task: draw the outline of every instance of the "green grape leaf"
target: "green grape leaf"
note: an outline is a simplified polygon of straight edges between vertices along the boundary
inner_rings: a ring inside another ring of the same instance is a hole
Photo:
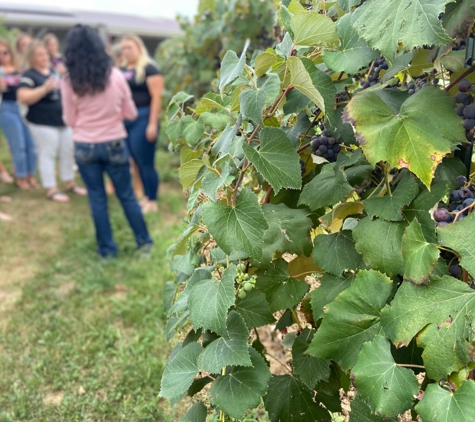
[[[310,211],[301,209],[290,209],[284,204],[272,205],[274,204],[265,204],[263,207],[263,212],[269,227],[264,234],[263,241],[263,256],[261,262],[269,265],[276,252],[287,253],[309,256],[312,250],[312,244],[310,238],[310,230],[312,227],[312,221],[307,217]]]
[[[307,350],[316,331],[306,328],[295,340],[292,347],[292,361],[293,371],[308,388],[313,389],[318,381],[327,381],[330,376],[330,360],[320,359],[309,355],[305,353]]]
[[[448,276],[437,279],[433,279],[429,285],[421,285],[417,286],[410,283],[403,283],[391,303],[382,311],[381,322],[386,334],[397,347],[405,346],[422,330],[417,339],[418,345],[424,348],[422,356],[427,373],[430,378],[436,380],[444,379],[449,374],[460,370],[470,361],[473,347],[468,344],[473,335],[471,326],[475,323],[474,317],[475,305],[475,292],[466,284]]]
[[[182,419],[180,419],[180,422],[206,422],[207,414],[208,414],[206,406],[201,402],[198,402],[189,409]]]
[[[328,67],[334,71],[339,72],[345,72],[351,74],[357,73],[361,68],[365,67],[379,56],[378,52],[369,47],[367,43],[364,39],[359,37],[358,33],[354,29],[351,24],[352,14],[346,14],[337,21],[337,33],[340,40],[340,46],[337,51],[323,50],[323,58]]]
[[[195,120],[190,116],[186,116],[181,119],[183,131],[183,136],[187,142],[191,145],[195,145],[201,138],[203,136],[205,127],[203,119],[201,117]]]
[[[290,24],[293,34],[292,38],[295,45],[302,46],[307,46],[330,47],[337,46],[339,42],[338,36],[336,30],[336,25],[328,16],[315,12],[306,12],[294,14],[291,19]]]
[[[437,229],[438,236],[440,244],[449,248],[457,252],[461,257],[460,265],[473,276],[475,276],[475,248],[472,246],[475,238],[475,213],[472,212],[466,217],[460,221]]]
[[[289,375],[273,375],[269,383],[268,393],[264,398],[264,406],[269,414],[270,420],[275,421],[324,422],[332,420],[330,413],[313,400],[314,392],[296,378]]]
[[[432,87],[428,87],[405,99],[401,106],[402,95],[399,91],[383,90],[376,91],[372,90],[362,91],[353,97],[345,110],[345,117],[355,128],[360,145],[368,161],[374,166],[381,160],[389,162],[392,167],[403,168],[408,168],[429,188],[437,166],[441,162],[445,155],[452,151],[455,143],[464,141],[465,135],[460,117],[455,114],[453,100],[447,93]],[[426,105],[431,103],[431,113],[427,114]],[[437,115],[437,120],[431,117]]]
[[[257,271],[257,288],[265,294],[267,301],[272,312],[276,312],[285,309],[292,308],[298,304],[309,289],[307,283],[290,277],[287,269],[288,263],[283,259],[278,259],[272,263],[270,269],[265,271],[261,270]]]
[[[236,305],[236,309],[242,316],[248,328],[252,328],[274,323],[275,319],[268,305],[265,294],[255,289],[250,291],[248,291],[244,299],[238,299]]]
[[[386,417],[394,417],[403,413],[413,405],[414,397],[418,394],[419,388],[418,382],[412,370],[398,366],[391,355],[391,348],[390,343],[384,336],[376,336],[373,340],[364,344],[358,356],[356,364],[353,368],[352,372],[355,378],[355,385],[360,395],[368,401],[372,410],[376,413]]]
[[[254,69],[257,77],[260,77],[264,75],[276,61],[277,57],[275,51],[271,49],[265,51],[258,54],[255,60],[254,65]]]
[[[337,0],[338,6],[344,11],[348,11],[353,7],[359,5],[361,2],[361,0]]]
[[[201,182],[202,188],[204,192],[212,201],[217,202],[216,195],[219,188],[224,185],[229,175],[230,175],[231,169],[228,162],[223,165],[221,172],[219,176],[215,173],[212,170],[205,174]]]
[[[424,284],[429,281],[429,277],[433,270],[439,258],[439,249],[434,245],[426,241],[423,234],[422,228],[417,219],[414,219],[411,224],[407,227],[402,238],[402,250],[405,266],[404,275],[404,279],[415,284]]]
[[[212,374],[219,373],[223,367],[236,365],[245,366],[252,366],[248,351],[247,340],[249,335],[249,331],[239,313],[231,310],[226,321],[227,334],[211,342],[202,352],[198,359],[198,367],[202,370]]]
[[[470,28],[471,28],[475,19],[475,2],[468,0],[456,0],[447,5],[442,19],[443,25],[449,35],[454,38],[466,39]]]
[[[205,125],[209,126],[214,129],[221,131],[225,129],[228,124],[234,124],[228,113],[207,112],[203,112],[200,116],[200,120],[201,119]]]
[[[293,32],[290,26],[291,19],[293,15],[283,3],[279,11],[279,16],[282,23],[287,30],[289,34],[293,37]]]
[[[405,206],[410,204],[419,193],[419,186],[416,180],[407,173],[406,174],[399,183],[394,191],[382,197],[374,197],[364,201],[365,210],[371,218],[378,217],[385,220],[392,221],[399,221],[403,220],[402,208]]]
[[[475,420],[475,402],[473,399],[475,395],[475,382],[471,380],[466,380],[458,390],[452,391],[445,389],[436,384],[429,384],[421,401],[416,405],[415,409],[424,421],[437,422],[459,421],[468,422]]]
[[[226,335],[227,331],[226,324],[226,317],[228,309],[234,305],[235,298],[234,281],[236,274],[236,267],[232,265],[223,272],[221,280],[215,279],[202,280],[192,287],[188,300],[188,304],[190,312],[190,318],[195,330],[201,328],[212,331],[222,336]]]
[[[309,206],[311,210],[315,210],[333,205],[346,199],[353,190],[352,186],[347,181],[346,174],[338,169],[334,163],[324,165],[321,172],[305,185],[299,199],[299,205],[305,205]]]
[[[373,48],[381,51],[384,56],[392,62],[399,48],[397,43],[401,42],[407,50],[425,45],[433,45],[442,46],[451,41],[438,18],[439,14],[444,12],[447,0],[395,0],[388,2],[384,0],[373,0],[358,9],[353,22],[353,26],[362,38],[366,39],[369,45]],[[414,18],[408,20],[409,16]]]
[[[223,156],[229,153],[232,145],[232,142],[237,134],[238,128],[235,124],[231,125],[228,125],[220,135],[212,147],[212,153],[216,155],[222,154],[220,155]],[[241,116],[238,122],[240,125]]]
[[[206,166],[206,163],[203,161],[198,159],[194,159],[187,162],[180,167],[179,172],[180,181],[184,189],[188,189],[193,186],[200,171],[203,166]]]
[[[402,253],[402,236],[407,223],[401,222],[390,222],[379,219],[371,220],[368,216],[360,221],[358,225],[352,231],[356,251],[362,254],[364,261],[368,266],[391,276],[404,273],[404,259]]]
[[[370,406],[361,398],[360,394],[357,394],[351,403],[351,409],[349,422],[387,422],[389,419],[385,418],[384,419],[380,416],[372,414]],[[390,419],[391,420],[395,419]]]
[[[321,285],[310,293],[311,303],[314,319],[316,321],[324,316],[324,309],[329,303],[333,302],[340,293],[349,288],[354,280],[354,274],[346,278],[340,277],[325,273],[320,280]]]
[[[283,107],[284,113],[287,114],[296,113],[303,109],[310,104],[311,100],[307,96],[303,94],[299,91],[294,89],[287,92],[286,97],[286,101]]]
[[[292,145],[292,143],[283,130],[278,128],[266,127],[261,130],[260,135],[260,149],[257,151],[246,143],[243,143],[243,151],[250,162],[254,165],[256,169],[269,183],[273,188],[276,193],[285,188],[300,189],[302,183],[300,165],[300,157]]]
[[[259,353],[252,348],[249,348],[250,355],[253,367],[245,367],[237,366],[233,367],[231,371],[225,375],[221,376],[214,382],[209,391],[211,403],[233,418],[241,419],[247,409],[254,408],[260,404],[261,397],[266,393],[271,374],[268,367],[263,358]]]
[[[278,97],[281,92],[281,83],[277,74],[272,73],[259,79],[258,80],[258,88],[250,87],[244,90],[240,95],[240,109],[242,113],[250,118],[255,122],[262,125],[263,124],[262,115],[264,107],[269,106]]]
[[[363,262],[362,257],[355,249],[355,245],[353,240],[351,231],[342,231],[327,235],[323,234],[315,237],[314,242],[313,258],[315,263],[326,272],[339,276],[344,272],[351,270],[356,270]]]
[[[228,51],[224,57],[221,64],[220,73],[219,88],[222,93],[226,85],[230,84],[232,82],[243,73],[246,60],[246,52],[250,42],[249,38],[245,44],[242,53],[239,59],[234,51]]]
[[[325,309],[325,315],[319,328],[308,350],[310,355],[324,359],[331,359],[338,363],[345,372],[353,367],[364,342],[371,341],[374,337],[382,332],[380,321],[380,313],[392,291],[392,281],[385,275],[373,270],[363,270],[358,273],[352,285],[337,296]]]
[[[198,373],[199,369],[197,365],[197,360],[203,349],[198,343],[191,343],[180,349],[175,355],[170,357],[166,364],[164,372],[162,377],[161,384],[160,396],[171,400],[184,394],[188,389],[192,383],[194,378]]]
[[[234,208],[222,204],[218,202],[215,203],[210,201],[203,205],[202,216],[204,222],[218,245],[225,253],[229,255],[234,252],[243,252],[258,259],[262,258],[262,243],[263,235],[268,226],[258,201],[257,196],[245,187],[240,193]]]

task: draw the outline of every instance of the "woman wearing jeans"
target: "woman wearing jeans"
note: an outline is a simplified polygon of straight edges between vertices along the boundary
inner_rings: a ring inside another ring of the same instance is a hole
[[[155,168],[155,152],[158,133],[158,121],[161,108],[161,98],[163,87],[163,78],[153,61],[151,60],[141,39],[132,35],[121,38],[122,52],[126,65],[122,69],[131,89],[133,98],[138,111],[138,118],[134,121],[126,121],[126,128],[128,132],[128,144],[132,157],[138,167],[144,188],[145,196],[142,206],[144,213],[158,211],[157,199],[159,180],[158,174]]]
[[[27,189],[38,186],[34,177],[36,170],[36,150],[34,142],[26,125],[24,124],[17,101],[17,91],[21,77],[15,54],[10,44],[7,40],[0,38],[0,92],[2,92],[2,100],[0,106],[0,126],[8,142],[14,163],[16,184],[21,189]]]
[[[111,61],[99,36],[90,27],[78,25],[68,32],[65,42],[65,63],[68,69],[68,73],[63,84],[63,117],[65,122],[72,127],[75,144],[75,157],[81,175],[88,190],[91,211],[95,226],[99,254],[104,257],[113,256],[117,253],[117,246],[113,240],[107,206],[107,196],[104,185],[103,172],[107,173],[114,185],[116,194],[120,201],[133,232],[139,249],[149,249],[152,244],[141,210],[132,190],[128,151],[125,142],[126,134],[123,119],[132,120],[137,117],[137,111],[131,97],[131,93],[123,76],[119,70],[112,67]]]
[[[23,74],[17,93],[18,100],[22,103],[27,104],[29,108],[26,118],[30,132],[34,139],[38,150],[38,163],[41,182],[46,191],[47,198],[57,202],[69,202],[69,197],[58,189],[56,182],[56,159],[59,155],[59,169],[60,177],[66,184],[66,190],[81,196],[88,194],[86,190],[78,186],[75,182],[73,150],[73,144],[70,128],[65,125],[62,118],[61,96],[58,75],[50,66],[49,56],[44,45],[39,40],[33,40],[28,47],[27,60],[31,68]]]

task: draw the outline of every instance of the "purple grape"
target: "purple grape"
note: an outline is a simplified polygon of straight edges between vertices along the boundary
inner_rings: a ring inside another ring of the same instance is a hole
[[[312,139],[311,146],[312,150],[316,151],[320,145],[320,141],[319,138],[313,137]]]
[[[466,106],[462,104],[460,105],[455,108],[456,113],[461,117],[465,116],[464,115],[464,110]]]
[[[326,153],[328,158],[332,158],[335,154],[333,150],[332,149],[328,149]]]
[[[449,225],[449,222],[445,221],[443,221],[438,223],[437,222],[437,227],[441,227]]]
[[[327,153],[327,149],[328,149],[326,145],[320,145],[319,150],[323,155],[326,151]]]
[[[461,200],[462,199],[459,190],[455,190],[450,193],[449,201],[453,203],[453,202],[457,202]]]
[[[462,79],[458,84],[458,88],[459,92],[464,93],[470,91],[471,87],[471,83],[470,81],[466,79]]]
[[[338,144],[336,144],[332,146],[332,150],[336,153],[339,153],[341,150],[341,146]]]
[[[466,176],[460,175],[456,177],[455,181],[458,186],[463,187],[467,181],[467,178],[465,177]]]
[[[474,198],[474,194],[472,193],[470,189],[466,188],[462,188],[461,190],[460,188],[460,196],[462,200],[464,200],[470,198]]]
[[[464,208],[468,207],[468,206],[472,205],[475,200],[474,198],[468,198],[464,200],[462,204]]]
[[[323,135],[320,139],[320,145],[327,145],[328,143],[328,139],[329,141],[328,137],[324,136]]]
[[[328,130],[323,130],[322,135],[328,137],[330,136],[330,132],[329,134]]]
[[[452,264],[449,268],[449,272],[451,275],[451,276],[455,278],[460,279],[462,272],[460,265],[456,264]]]
[[[335,138],[331,137],[328,139],[328,144],[331,145],[335,144],[336,141]]]
[[[463,116],[469,119],[474,119],[475,117],[475,105],[471,104],[472,105],[467,105],[463,110]]]
[[[468,119],[468,118],[464,120],[464,129],[469,130],[473,129],[475,126],[475,119]]]
[[[450,214],[448,210],[444,208],[440,208],[434,211],[434,218],[436,222],[439,222],[446,221],[450,218]]]

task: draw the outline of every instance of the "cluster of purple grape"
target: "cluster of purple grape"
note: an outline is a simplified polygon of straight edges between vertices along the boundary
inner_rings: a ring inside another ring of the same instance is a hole
[[[467,141],[473,142],[474,138],[475,118],[475,109],[472,85],[470,81],[466,79],[462,79],[458,84],[458,92],[455,96],[455,100],[458,105],[455,110],[458,115],[463,119],[464,127],[466,134]]]
[[[451,192],[449,198],[448,208],[444,207],[441,207],[435,210],[434,215],[434,220],[437,222],[438,228],[449,224],[455,221],[456,222],[461,220],[467,216],[469,212],[472,212],[474,206],[475,198],[474,192],[475,184],[468,182],[466,176],[461,175],[456,178],[456,183],[460,188]]]
[[[330,162],[335,162],[337,158],[338,154],[341,150],[341,141],[339,138],[338,140],[331,136],[327,130],[323,130],[321,135],[316,135],[312,137],[311,142],[311,148],[315,155],[322,157],[326,159]]]
[[[430,83],[420,78],[418,78],[413,81],[409,82],[407,86],[408,88],[408,95],[412,95],[416,92],[417,92],[426,86],[430,86]],[[439,78],[434,78],[432,82],[434,86],[437,86],[439,82]]]
[[[336,94],[336,95],[335,99],[336,103],[344,102],[348,101],[348,95],[347,91],[343,91],[341,92]]]
[[[373,67],[367,78],[368,79],[362,79],[360,83],[364,90],[371,86],[375,85],[380,77],[380,72],[383,70],[387,70],[389,67],[388,63],[387,63],[383,57],[379,57],[381,58],[376,59],[374,63]]]

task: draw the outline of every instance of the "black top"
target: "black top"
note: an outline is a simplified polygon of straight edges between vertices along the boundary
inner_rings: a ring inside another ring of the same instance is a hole
[[[131,70],[124,68],[121,69],[131,89],[133,99],[137,108],[141,107],[150,106],[151,100],[151,96],[148,87],[146,83],[146,78],[150,76],[157,75],[161,74],[157,67],[152,64],[148,64],[145,68],[145,78],[143,82],[138,85],[135,79],[136,74],[135,70]]]
[[[4,73],[3,78],[5,79],[6,87],[5,91],[3,91],[2,96],[3,100],[16,101],[16,93],[18,86],[20,82],[21,74],[16,71],[11,73]]]
[[[65,125],[62,119],[62,113],[61,94],[59,89],[51,92],[34,104],[30,105],[26,118],[29,122],[40,125],[60,127]],[[50,73],[46,76],[33,69],[30,69],[24,73],[21,79],[19,87],[35,88],[43,85],[48,78],[52,76],[60,77],[53,69],[50,69]]]

